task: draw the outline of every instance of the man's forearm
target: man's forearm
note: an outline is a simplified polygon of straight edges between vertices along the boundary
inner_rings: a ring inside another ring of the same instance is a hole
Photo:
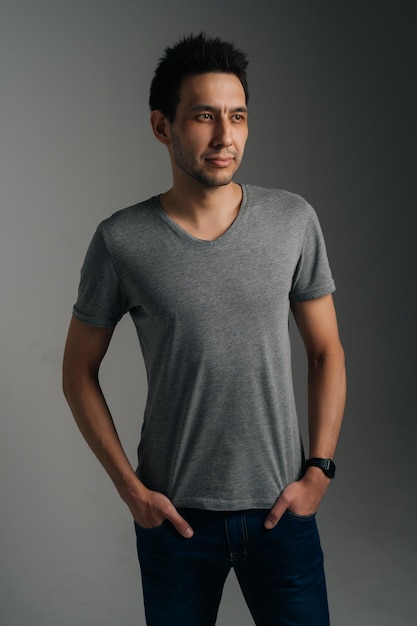
[[[85,324],[73,316],[70,324],[63,361],[63,390],[74,417],[86,441],[109,475],[122,498],[129,508],[136,522],[144,527],[153,527],[168,518],[183,537],[191,537],[193,532],[186,520],[178,513],[170,500],[165,495],[147,488],[136,476],[119,439],[112,417],[99,384],[98,375],[101,362],[105,355],[114,329],[96,327]]]
[[[309,457],[333,458],[336,448],[341,428],[346,398],[346,377],[343,347],[339,344],[332,351],[309,360],[308,391],[309,435],[310,444]]]
[[[163,494],[150,490],[137,478],[121,444],[110,413],[98,382],[87,376],[84,380],[81,376],[74,380],[64,382],[64,392],[75,419],[86,441],[110,476],[120,495],[129,508],[135,520],[143,526],[150,527],[158,525],[165,519],[169,519],[183,537],[188,538],[192,536],[193,532],[189,524],[177,511],[169,499]]]
[[[98,381],[92,376],[64,376],[64,393],[75,420],[86,441],[111,478],[121,496],[125,501],[128,496],[129,490],[133,488],[138,489],[138,480],[121,444],[109,410]]]
[[[344,356],[343,349],[338,342],[335,348],[316,358],[309,357],[309,415],[310,457],[333,458],[340,432],[345,404],[346,390]],[[330,482],[328,478],[319,467],[309,467],[299,481],[292,483],[285,488],[265,520],[265,527],[269,529],[275,526],[285,511],[289,509],[300,515],[310,515],[317,510]]]

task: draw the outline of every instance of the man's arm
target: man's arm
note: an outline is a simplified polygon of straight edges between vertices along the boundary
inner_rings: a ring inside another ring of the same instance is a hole
[[[308,360],[308,403],[310,448],[308,457],[330,458],[334,456],[342,422],[346,395],[346,384],[344,354],[340,340],[332,295],[328,295],[317,299],[293,303],[292,310],[306,349]],[[271,528],[275,526],[287,508],[299,515],[310,515],[316,511],[330,481],[319,467],[308,467],[302,479],[285,487],[265,521],[265,528]]]
[[[73,317],[70,324],[63,361],[63,384],[64,394],[83,436],[111,478],[122,498],[128,506],[135,520],[143,527],[151,527],[159,525],[165,519],[169,519],[182,536],[191,537],[193,532],[188,523],[179,514],[169,499],[160,493],[147,489],[137,477],[121,445],[113,420],[99,384],[98,375],[99,369],[110,342],[114,328],[98,328],[84,323]]]

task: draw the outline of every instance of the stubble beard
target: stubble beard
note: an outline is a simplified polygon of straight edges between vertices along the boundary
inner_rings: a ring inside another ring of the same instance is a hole
[[[203,186],[213,188],[230,184],[239,168],[240,162],[234,154],[235,170],[231,173],[222,173],[220,169],[216,174],[211,174],[203,169],[203,166],[198,164],[194,156],[186,150],[177,136],[173,131],[172,134],[172,154],[174,162],[179,169]],[[211,158],[216,155],[210,153]]]

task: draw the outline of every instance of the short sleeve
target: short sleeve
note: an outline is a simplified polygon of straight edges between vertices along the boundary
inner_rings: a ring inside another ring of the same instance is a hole
[[[99,225],[90,244],[81,270],[81,275],[78,292],[78,297],[73,309],[74,316],[81,321],[99,327],[114,327],[127,311],[127,299],[126,294],[107,247]]]
[[[316,298],[335,292],[335,284],[331,272],[328,260],[323,234],[315,211],[308,204],[310,211],[306,224],[300,255],[294,274],[290,296],[290,301],[302,301]]]

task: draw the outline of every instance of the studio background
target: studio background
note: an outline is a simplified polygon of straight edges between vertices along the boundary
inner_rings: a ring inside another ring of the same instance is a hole
[[[236,180],[299,192],[311,202],[319,214],[337,287],[335,297],[348,368],[349,396],[344,427],[336,458],[338,471],[319,512],[333,626],[407,626],[417,622],[416,590],[417,574],[415,447],[416,233],[416,5],[414,1],[380,2],[289,1],[221,2],[110,0],[0,0],[0,274],[1,278],[0,467],[0,622],[6,626],[141,626],[144,622],[132,520],[108,478],[80,436],[61,393],[61,359],[82,260],[97,223],[117,210],[167,189],[171,183],[168,156],[151,135],[147,102],[149,83],[162,49],[187,33],[204,31],[232,40],[249,54],[250,133],[245,160]],[[134,465],[146,390],[145,376],[133,325],[128,317],[119,324],[102,370],[102,382],[124,445]],[[218,626],[249,626],[252,622],[232,576],[227,581]],[[294,338],[294,365],[300,420],[305,419],[305,358],[298,338]]]

